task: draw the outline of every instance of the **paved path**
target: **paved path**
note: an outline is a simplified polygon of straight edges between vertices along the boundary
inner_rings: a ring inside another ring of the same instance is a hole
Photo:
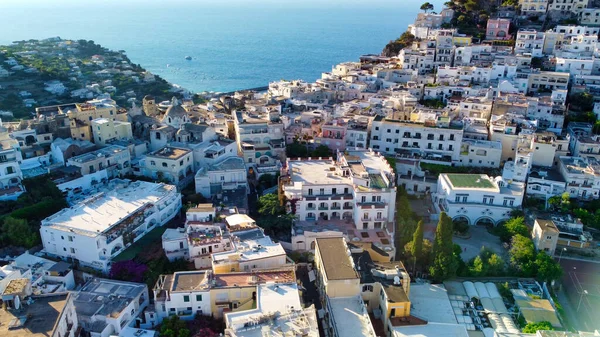
[[[502,245],[502,243],[498,237],[489,233],[485,227],[481,226],[471,226],[469,230],[470,238],[466,239],[455,237],[453,239],[454,243],[460,245],[463,250],[461,256],[465,262],[478,256],[483,246],[487,248],[500,256],[505,261],[507,261],[507,250]]]

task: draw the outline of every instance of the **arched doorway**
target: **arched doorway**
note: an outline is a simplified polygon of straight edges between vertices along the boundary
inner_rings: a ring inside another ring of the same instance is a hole
[[[458,215],[460,216],[457,216],[452,219],[453,223],[453,230],[456,232],[462,233],[466,233],[470,227],[470,223],[469,218],[463,215]]]
[[[328,216],[327,213],[323,212],[322,211],[319,215],[320,218],[324,220],[328,220]]]
[[[339,212],[333,212],[332,215],[332,219],[339,219],[340,217],[340,216]]]
[[[495,223],[494,223],[493,219],[492,219],[488,217],[481,217],[475,221],[475,225],[478,226],[494,227]]]

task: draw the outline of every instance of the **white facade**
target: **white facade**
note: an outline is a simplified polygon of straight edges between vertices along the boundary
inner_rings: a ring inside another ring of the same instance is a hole
[[[451,161],[457,161],[460,155],[460,151],[463,134],[463,129],[453,129],[446,127],[436,127],[435,123],[429,127],[422,123],[413,123],[409,121],[404,122],[384,119],[378,117],[372,122],[372,126],[370,140],[370,145],[374,150],[383,152],[387,154],[394,155],[398,153],[402,153],[409,155],[414,152],[421,153],[422,157],[443,158],[447,158]]]
[[[225,190],[236,190],[239,186],[243,186],[248,191],[248,175],[243,158],[235,157],[229,157],[218,163],[205,167],[199,169],[195,176],[195,183],[196,193],[202,194],[205,198],[209,198]]]
[[[496,168],[500,167],[502,151],[502,143],[497,141],[475,140],[464,139],[461,146],[461,153],[458,166],[483,167],[492,167]]]
[[[43,220],[40,230],[44,251],[50,255],[66,259],[70,258],[78,260],[81,264],[107,272],[110,267],[111,260],[133,242],[138,240],[157,226],[161,226],[178,214],[181,207],[181,197],[174,186],[139,181],[133,182],[112,180],[105,190],[71,207],[63,210]]]
[[[164,179],[172,183],[178,184],[194,172],[194,163],[193,152],[189,149],[181,147],[167,146],[148,154],[140,161],[140,166],[142,166],[143,175],[153,179]]]
[[[185,320],[190,320],[194,318],[196,314],[201,315],[211,315],[211,298],[209,278],[206,271],[181,271],[171,275],[161,275],[158,280],[154,290],[155,304],[155,311],[157,315],[157,323],[159,323],[165,318],[172,315],[176,315]]]
[[[466,174],[441,174],[438,179],[437,194],[431,196],[437,210],[444,211],[454,220],[465,220],[471,225],[482,223],[489,223],[496,225],[501,221],[509,219],[511,211],[516,208],[520,208],[524,194],[525,184],[518,182],[506,182],[501,177],[493,178],[486,175]]]
[[[525,15],[531,16],[536,15],[541,15],[545,14],[548,8],[549,0],[519,0],[519,4],[521,8],[521,12]]]
[[[584,199],[596,199],[599,197],[600,187],[600,172],[598,163],[594,158],[572,157],[561,156],[559,159],[559,170],[567,185],[566,188],[571,198]]]
[[[20,168],[20,165],[23,160],[19,145],[16,141],[7,139],[0,142],[2,147],[0,150],[0,189],[8,189],[20,186],[23,175]]]

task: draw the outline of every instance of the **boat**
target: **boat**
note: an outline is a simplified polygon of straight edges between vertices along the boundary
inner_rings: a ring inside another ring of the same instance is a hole
[[[190,56],[185,56],[185,59],[188,60],[192,60],[192,57]]]

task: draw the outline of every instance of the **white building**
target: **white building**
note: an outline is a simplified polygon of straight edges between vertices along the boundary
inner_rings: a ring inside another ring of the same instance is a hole
[[[567,191],[571,198],[586,199],[596,199],[599,197],[600,185],[600,166],[594,158],[574,157],[561,156],[559,159],[558,168],[567,185]]]
[[[248,173],[246,170],[246,165],[243,158],[237,157],[229,157],[218,163],[205,167],[200,168],[195,175],[195,183],[196,193],[202,194],[205,198],[209,198],[225,190],[235,190],[242,186],[247,191],[249,191],[248,182]]]
[[[135,326],[136,320],[149,304],[150,299],[147,286],[143,284],[106,279],[92,278],[81,289],[70,296],[72,311],[66,315],[68,320],[75,320],[70,331],[78,331],[78,328],[89,333],[91,337],[121,336],[128,329]],[[72,315],[73,311],[77,315]]]
[[[256,226],[253,220],[246,215],[242,214],[236,214],[226,218],[230,234],[233,236],[233,250],[226,251],[212,254],[212,269],[214,273],[239,272],[245,272],[257,270],[282,267],[288,264],[285,250],[283,248],[280,243],[273,242],[270,237],[265,236],[261,228]]]
[[[394,247],[392,243],[396,193],[394,170],[383,156],[374,152],[357,150],[338,154],[337,160],[329,159],[288,160],[287,165],[288,170],[282,177],[282,187],[286,197],[291,202],[288,206],[298,218],[295,225],[292,237],[293,250],[313,250],[315,237],[338,236],[359,230],[368,235],[349,235],[348,239],[356,243],[373,244],[393,256]]]
[[[551,197],[561,195],[566,191],[566,182],[559,172],[552,168],[537,167],[533,166],[527,178],[527,197],[535,197],[542,198],[546,200]]]
[[[539,32],[533,29],[520,29],[517,33],[517,37],[515,45],[515,54],[523,54],[527,53],[534,57],[543,57],[544,37],[544,32]]]
[[[464,139],[461,145],[461,152],[458,166],[483,167],[491,167],[496,168],[500,167],[502,151],[502,143],[498,141],[476,140]]]
[[[161,275],[158,280],[154,288],[155,308],[156,317],[151,318],[159,324],[163,319],[172,315],[176,315],[183,319],[193,319],[196,314],[201,315],[211,315],[211,301],[209,271],[180,271],[170,275]]]
[[[263,173],[275,173],[279,170],[280,162],[285,152],[284,127],[278,112],[269,112],[265,113],[245,111],[236,111],[233,115],[237,142],[239,151],[242,155],[246,164],[255,167],[259,175]]]
[[[520,4],[522,14],[529,16],[541,15],[545,14],[548,8],[549,0],[519,0],[519,6]]]
[[[164,179],[176,185],[186,181],[187,177],[193,175],[194,171],[194,163],[193,152],[187,148],[171,146],[167,146],[148,154],[139,162],[144,176],[154,179]]]
[[[140,181],[135,182],[116,180],[112,180],[104,191],[100,192],[69,208],[64,209],[42,221],[40,230],[44,251],[50,255],[59,257],[63,259],[76,259],[80,264],[107,272],[110,268],[111,260],[133,242],[138,240],[157,226],[161,226],[178,214],[181,207],[181,197],[174,186]]]
[[[17,196],[23,192],[21,186],[21,182],[23,178],[23,175],[20,168],[21,161],[23,160],[20,148],[17,141],[10,139],[7,139],[0,141],[0,196],[9,198],[10,199],[16,199]]]
[[[461,144],[463,137],[463,130],[459,128],[449,128],[449,119],[446,117],[439,117],[434,114],[424,114],[419,115],[417,122],[413,122],[407,118],[405,121],[401,121],[389,119],[385,119],[379,116],[373,119],[370,140],[371,147],[375,150],[383,152],[390,155],[396,155],[411,157],[418,155],[422,158],[430,158],[449,162],[458,161],[460,154]]]
[[[500,176],[494,179],[486,175],[470,174],[441,174],[438,179],[437,194],[431,196],[437,210],[446,212],[454,221],[466,221],[469,225],[482,224],[490,224],[495,225],[510,218],[510,214],[513,209],[520,208],[524,194],[525,184],[520,182],[512,182],[504,181]]]
[[[224,318],[226,325],[225,335],[229,337],[244,337],[273,336],[280,335],[282,331],[286,331],[286,333],[305,337],[319,337],[319,332],[317,322],[316,310],[314,304],[304,309],[299,297],[299,290],[296,283],[279,283],[275,284],[261,284],[257,286],[256,297],[257,304],[255,309],[241,311],[225,314]],[[277,319],[264,322],[261,321],[272,315],[277,315]]]
[[[107,169],[109,177],[119,177],[131,173],[131,158],[130,153],[127,148],[116,145],[112,145],[90,152],[70,158],[66,162],[70,166],[79,167],[81,175],[89,175]]]

